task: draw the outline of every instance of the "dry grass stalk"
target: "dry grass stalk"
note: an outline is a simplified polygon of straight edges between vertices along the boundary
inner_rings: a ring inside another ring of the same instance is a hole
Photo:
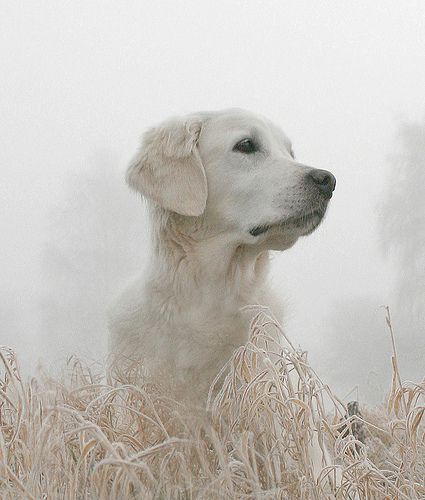
[[[68,375],[60,380],[41,376],[22,382],[14,352],[4,347],[0,351],[0,497],[4,499],[29,498],[153,498],[265,498],[320,499],[324,498],[417,499],[425,497],[425,438],[424,415],[425,384],[402,384],[395,361],[393,382],[386,408],[362,408],[362,413],[349,416],[347,409],[320,380],[307,361],[306,354],[295,350],[274,319],[260,309],[252,323],[250,341],[235,352],[210,395],[207,412],[191,411],[171,399],[167,393],[147,383],[126,383],[105,377],[100,370],[90,369],[73,357],[68,364]],[[332,454],[316,482],[311,455],[311,443],[314,438]],[[353,435],[354,423],[363,424],[364,444]],[[277,336],[282,336],[282,343],[274,341]]]

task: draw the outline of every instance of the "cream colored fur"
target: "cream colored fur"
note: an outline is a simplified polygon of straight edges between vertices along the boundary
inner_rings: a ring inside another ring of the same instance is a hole
[[[111,351],[117,362],[123,366],[133,361],[142,363],[147,373],[156,380],[173,382],[179,397],[200,401],[206,397],[209,386],[234,349],[247,341],[250,314],[241,310],[248,304],[268,305],[276,317],[281,317],[281,306],[268,285],[269,250],[284,250],[292,246],[299,237],[310,233],[319,223],[325,212],[328,200],[323,197],[308,175],[313,169],[294,160],[289,140],[281,130],[265,118],[242,110],[228,110],[219,112],[200,113],[170,120],[148,131],[144,136],[140,150],[127,171],[127,183],[148,200],[152,237],[152,248],[147,272],[128,287],[116,303],[111,315]],[[235,150],[235,144],[247,138],[254,139],[259,150],[251,155]],[[267,228],[263,233],[256,234],[254,228]]]

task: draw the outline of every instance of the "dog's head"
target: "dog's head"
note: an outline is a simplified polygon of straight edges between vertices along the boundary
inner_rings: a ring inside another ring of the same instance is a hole
[[[170,120],[148,131],[144,136],[140,150],[128,169],[127,180],[130,186],[164,209],[191,218],[199,224],[200,219],[210,235],[228,232],[241,244],[257,245],[263,249],[286,249],[300,237],[311,233],[322,220],[336,184],[334,176],[329,172],[308,167],[296,161],[288,138],[278,127],[263,117],[241,110],[228,110],[220,112],[203,113]]]

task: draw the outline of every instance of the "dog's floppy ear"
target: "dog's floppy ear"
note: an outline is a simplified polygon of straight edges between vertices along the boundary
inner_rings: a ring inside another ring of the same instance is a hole
[[[164,208],[182,215],[193,216],[200,216],[204,211],[207,198],[207,181],[204,169],[197,147],[197,143],[202,125],[202,120],[192,117],[187,119],[179,118],[172,119],[146,132],[142,141],[141,149],[128,168],[126,178],[129,185]]]

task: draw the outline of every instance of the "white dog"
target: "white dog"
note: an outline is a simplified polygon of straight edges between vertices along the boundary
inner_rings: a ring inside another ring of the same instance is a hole
[[[164,374],[179,387],[184,397],[206,397],[209,385],[235,349],[247,341],[249,316],[240,309],[249,304],[268,305],[276,316],[280,316],[280,308],[267,283],[270,250],[284,250],[292,246],[299,237],[310,234],[321,222],[335,186],[335,178],[331,173],[306,166],[295,160],[290,141],[278,127],[265,118],[246,111],[233,109],[219,112],[204,112],[170,120],[148,131],[144,136],[140,150],[128,169],[126,182],[147,199],[149,204],[153,242],[148,273],[127,289],[118,301],[111,315],[111,348],[113,355],[122,359],[140,361],[151,376],[160,378]]]

